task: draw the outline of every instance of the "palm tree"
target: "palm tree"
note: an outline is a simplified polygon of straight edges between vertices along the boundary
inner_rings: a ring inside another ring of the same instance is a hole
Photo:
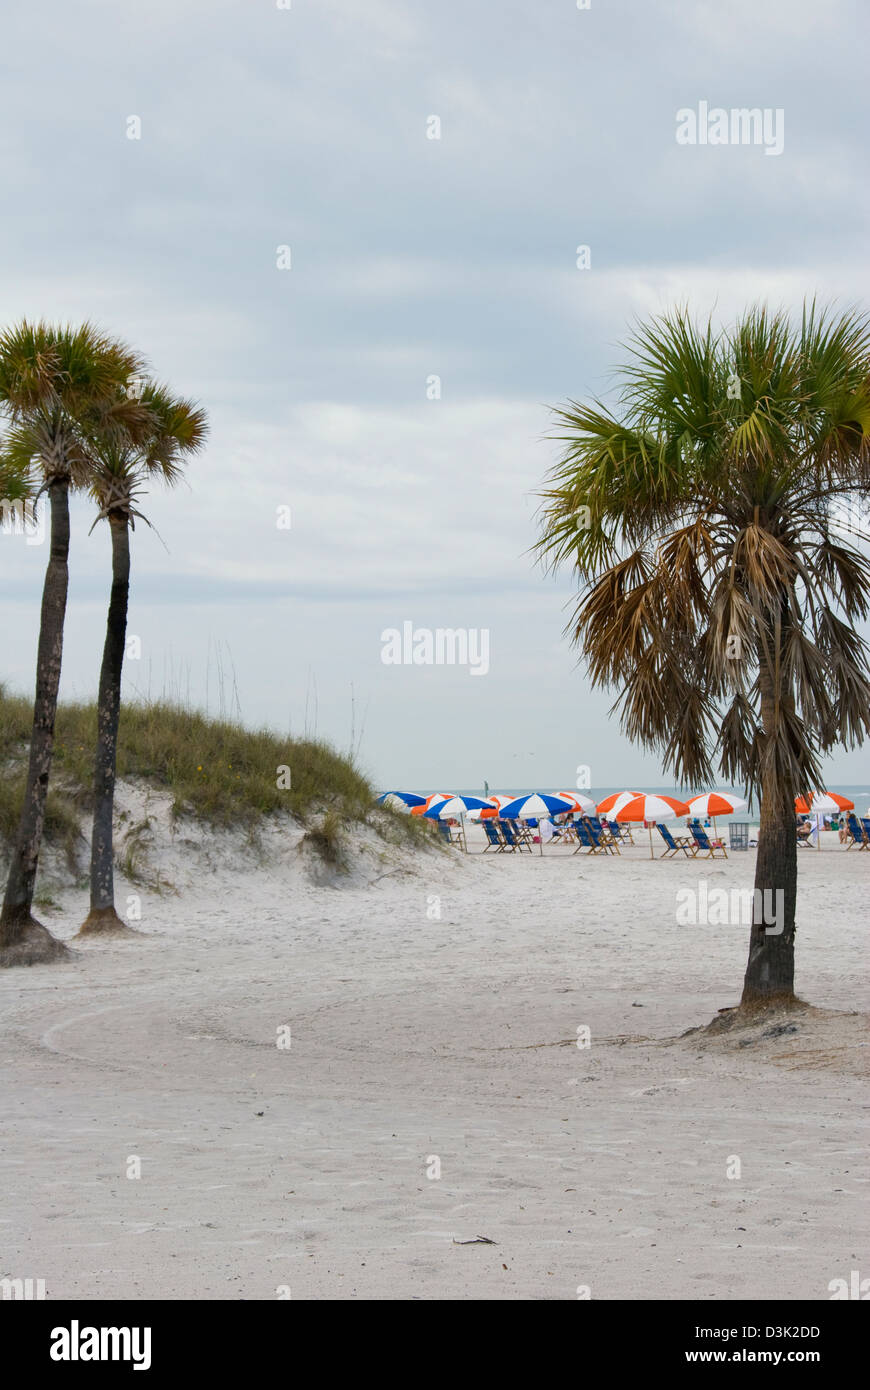
[[[863,313],[820,310],[811,304],[797,323],[764,307],[749,309],[730,330],[698,325],[680,310],[636,329],[615,406],[570,402],[555,412],[562,451],[544,493],[539,554],[550,568],[571,564],[582,586],[570,628],[595,684],[619,689],[616,705],[627,736],[659,752],[680,785],[710,783],[716,761],[725,779],[760,796],[760,825],[750,946],[741,1004],[750,1005],[793,1002],[797,855],[794,797],[822,784],[821,757],[839,745],[856,746],[870,731],[870,671],[867,646],[852,625],[870,611],[870,564],[861,546],[870,478],[870,322]]]
[[[112,439],[136,428],[143,411],[122,387],[145,369],[141,357],[88,324],[78,328],[24,322],[0,334],[0,407],[10,422],[2,443],[0,472],[20,476],[35,470],[39,484],[35,495],[48,494],[51,512],[50,551],[44,583],[38,646],[33,725],[25,791],[0,919],[0,965],[28,964],[62,958],[67,950],[31,914],[52,758],[68,584],[69,490],[87,483],[92,459],[91,440],[98,437]]]
[[[96,440],[90,490],[100,509],[95,523],[104,518],[109,523],[112,545],[112,584],[98,694],[98,722],[94,780],[94,803],[90,879],[90,911],[80,929],[80,935],[115,933],[126,934],[129,930],[116,912],[114,900],[113,850],[113,814],[122,671],[128,607],[130,563],[129,533],[137,517],[147,521],[137,507],[143,481],[155,475],[170,485],[178,480],[182,460],[202,447],[206,433],[205,413],[187,401],[173,398],[167,389],[149,383],[141,393],[141,403],[148,414],[148,430],[137,443]]]

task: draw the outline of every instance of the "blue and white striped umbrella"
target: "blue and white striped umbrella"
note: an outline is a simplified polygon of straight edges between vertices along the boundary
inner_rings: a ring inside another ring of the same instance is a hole
[[[501,819],[530,819],[546,818],[553,815],[576,811],[576,806],[564,798],[548,794],[533,793],[513,800],[501,809],[499,814]]]
[[[443,802],[433,805],[423,813],[423,818],[442,819],[454,818],[463,815],[472,810],[493,809],[493,802],[476,797],[455,795]]]
[[[516,799],[503,807],[499,813],[501,819],[545,819],[553,815],[576,810],[575,804],[564,798],[543,793],[534,793]],[[539,854],[543,855],[543,836],[538,834]]]
[[[395,805],[393,804],[398,803],[407,809],[411,807],[424,804],[427,798],[424,796],[411,792],[395,791],[388,791],[377,798],[378,803]]]

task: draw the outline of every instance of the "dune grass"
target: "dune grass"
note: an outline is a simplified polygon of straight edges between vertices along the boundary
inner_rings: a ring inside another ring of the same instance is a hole
[[[283,738],[267,730],[253,731],[171,703],[126,703],[121,712],[117,765],[118,779],[142,778],[172,795],[174,816],[190,816],[216,826],[250,825],[262,816],[287,810],[305,825],[314,813],[329,816],[329,839],[343,823],[365,820],[375,807],[373,787],[349,760],[321,741]],[[90,809],[96,727],[95,704],[61,704],[57,716],[55,750],[46,839],[65,843],[79,832],[78,816]],[[8,693],[0,685],[0,762],[6,771],[0,782],[0,836],[6,839],[14,832],[23,789],[24,759],[33,713],[29,699]],[[417,838],[410,818],[391,814],[386,819],[400,837]],[[280,779],[291,785],[279,787],[280,768],[290,768]]]

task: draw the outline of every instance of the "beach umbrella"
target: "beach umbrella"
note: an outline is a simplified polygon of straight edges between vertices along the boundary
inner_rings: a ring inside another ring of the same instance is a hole
[[[712,819],[714,830],[717,837],[716,816],[730,815],[737,811],[746,809],[747,803],[745,799],[729,793],[711,792],[713,793],[700,794],[688,799],[687,804],[692,815],[700,819]]]
[[[486,794],[486,804],[483,809],[469,811],[469,818],[476,821],[486,819],[494,819],[499,817],[501,807],[510,803],[516,797],[503,794]]]
[[[664,794],[635,794],[632,798],[610,814],[610,818],[620,822],[642,821],[647,822],[649,830],[650,857],[654,858],[651,833],[652,823],[672,819],[678,816],[688,816],[689,808],[685,802]]]
[[[388,791],[377,798],[378,803],[389,805],[397,809],[409,810],[413,807],[426,804],[426,797],[416,793],[399,791]]]
[[[481,798],[469,796],[454,795],[441,801],[435,800],[431,806],[422,813],[424,818],[435,819],[451,819],[459,817],[462,829],[463,847],[467,854],[467,840],[464,823],[464,817],[467,812],[474,810],[478,811],[486,809],[489,805],[488,801]]]
[[[453,794],[439,792],[431,794],[426,798],[422,804],[416,805],[411,808],[410,814],[416,816],[423,815],[434,804],[445,801],[451,798]]]
[[[631,791],[624,791],[619,793],[614,793],[606,797],[597,807],[597,814],[611,819],[615,818],[615,812],[639,796],[639,793]]]
[[[794,800],[797,813],[818,815],[831,814],[844,810],[854,810],[854,802],[850,799],[839,794],[825,791],[810,793],[809,798],[798,797]]]
[[[488,809],[492,809],[489,802],[481,798],[455,795],[442,801],[436,800],[429,808],[422,812],[424,818],[435,819],[447,819],[464,815],[470,811],[480,811]]]
[[[563,797],[545,793],[533,793],[515,799],[500,809],[500,819],[539,819],[566,812],[571,812],[574,808],[572,803]],[[542,855],[543,837],[539,835],[539,850]]]
[[[714,819],[721,815],[728,815],[747,808],[746,800],[730,793],[713,792],[694,796],[686,802],[693,817]]]
[[[808,797],[796,797],[795,802],[796,812],[800,814],[812,814],[814,818],[817,849],[821,850],[821,829],[824,815],[844,811],[854,810],[854,802],[848,798],[836,793],[824,791],[811,792]]]
[[[587,814],[596,810],[595,804],[593,800],[576,791],[559,791],[558,796],[573,802],[573,809],[577,812]]]

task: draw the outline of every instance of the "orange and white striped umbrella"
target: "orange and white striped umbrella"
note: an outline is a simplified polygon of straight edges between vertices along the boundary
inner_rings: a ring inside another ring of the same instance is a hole
[[[587,797],[576,791],[559,791],[556,795],[571,802],[578,812],[585,814],[596,811],[596,807],[594,802],[591,798]]]
[[[687,804],[693,817],[713,819],[718,816],[730,815],[737,811],[746,810],[747,802],[743,799],[732,794],[716,792],[696,795],[688,800]]]
[[[608,818],[621,822],[631,822],[635,821],[656,822],[671,819],[677,816],[689,816],[689,808],[685,802],[673,797],[661,794],[636,794],[620,807],[615,809]]]
[[[854,802],[841,794],[826,791],[810,793],[807,798],[797,797],[795,801],[795,805],[797,813],[820,815],[834,814],[838,811],[854,809]]]
[[[652,823],[689,815],[689,809],[684,801],[665,795],[636,795],[618,809],[611,813],[610,819],[620,822],[642,821],[646,823],[649,829],[650,857],[654,858],[652,842]]]
[[[606,797],[597,807],[598,816],[605,816],[609,819],[614,819],[617,811],[637,797],[638,793],[631,791],[625,791],[618,793],[614,793]]]

